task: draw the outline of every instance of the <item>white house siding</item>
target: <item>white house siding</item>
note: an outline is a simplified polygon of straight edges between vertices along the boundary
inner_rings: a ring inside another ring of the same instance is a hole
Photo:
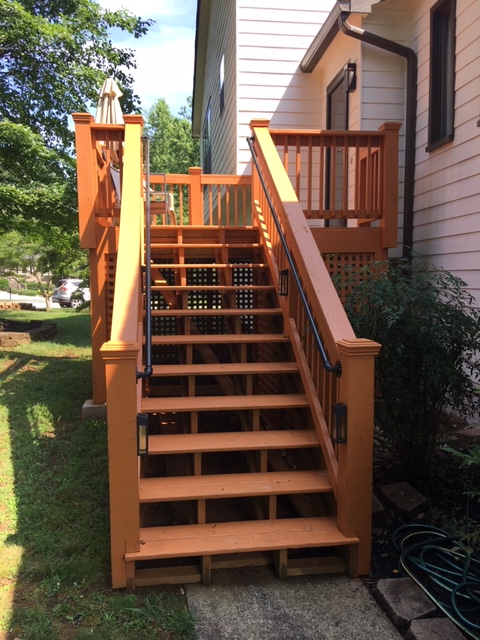
[[[202,128],[209,100],[211,100],[211,123],[212,137],[211,141],[212,159],[212,173],[223,174],[236,174],[236,152],[235,145],[236,117],[236,47],[235,0],[212,0],[210,13],[208,45],[206,57],[202,114]],[[224,55],[225,75],[224,95],[225,99],[223,112],[220,112],[220,67],[222,55]]]
[[[250,153],[245,139],[250,133],[249,122],[255,118],[265,118],[270,120],[272,128],[319,128],[323,96],[320,85],[313,76],[301,72],[299,64],[312,41],[335,4],[335,0],[295,0],[237,0],[237,94],[238,126],[236,143],[238,147],[237,173],[242,174],[250,171]]]
[[[390,251],[390,256],[399,256],[402,252],[401,246],[403,234],[403,200],[404,178],[405,122],[405,114],[406,60],[400,56],[370,45],[362,44],[362,72],[361,83],[362,89],[360,112],[360,130],[377,130],[379,126],[385,122],[398,122],[402,125],[399,134],[399,213],[398,248]],[[365,30],[407,47],[411,46],[409,25],[410,15],[408,3],[396,3],[388,1],[374,6],[374,11],[364,19],[362,26]]]
[[[431,152],[425,150],[428,137],[429,79],[429,44],[430,10],[434,0],[419,0],[415,5],[413,13],[413,25],[414,47],[418,51],[419,73],[414,234],[414,251],[427,256],[436,264],[450,271],[465,281],[480,305],[480,128],[478,124],[480,116],[480,2],[476,0],[457,0],[456,33],[455,122],[454,140]]]

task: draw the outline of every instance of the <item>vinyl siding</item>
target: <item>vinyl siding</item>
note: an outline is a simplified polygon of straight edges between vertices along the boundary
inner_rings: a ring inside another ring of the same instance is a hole
[[[476,0],[457,0],[456,30],[455,123],[454,140],[429,153],[425,149],[428,137],[429,56],[430,7],[434,4],[433,0],[424,0],[415,4],[412,27],[415,48],[418,52],[419,70],[414,235],[414,250],[429,257],[434,263],[450,271],[465,281],[476,300],[480,305],[480,129],[478,125],[480,114],[480,3]]]
[[[223,174],[236,174],[236,163],[235,134],[237,125],[236,108],[237,95],[236,88],[236,48],[235,3],[231,0],[212,0],[210,13],[208,45],[206,59],[204,85],[204,99],[202,111],[202,127],[209,100],[211,98],[211,125],[212,137],[211,142],[212,164],[212,173]],[[225,71],[224,96],[224,109],[220,114],[220,68],[222,53],[224,57]]]
[[[321,86],[313,75],[303,74],[299,68],[300,61],[334,5],[336,0],[321,0],[315,3],[310,0],[298,0],[294,3],[289,0],[237,0],[238,84],[238,120],[237,143],[238,147],[237,170],[239,174],[250,171],[250,154],[245,140],[250,134],[249,122],[254,118],[269,118],[271,128],[320,128],[322,94]]]

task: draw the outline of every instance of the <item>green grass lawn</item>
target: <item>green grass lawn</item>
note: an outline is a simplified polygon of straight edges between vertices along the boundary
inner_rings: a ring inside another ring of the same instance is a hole
[[[11,640],[83,640],[87,638],[121,640],[185,640],[194,638],[193,624],[179,587],[140,590],[134,594],[110,590],[108,484],[106,425],[103,421],[81,420],[82,403],[91,396],[90,325],[88,312],[76,313],[71,310],[52,310],[47,312],[1,311],[1,318],[20,320],[47,319],[57,323],[57,333],[54,339],[2,350],[0,354],[0,639]]]

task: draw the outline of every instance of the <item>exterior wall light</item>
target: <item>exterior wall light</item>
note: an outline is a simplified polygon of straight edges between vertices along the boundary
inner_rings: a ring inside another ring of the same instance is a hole
[[[287,269],[282,269],[279,273],[279,286],[278,295],[281,296],[288,296],[288,290],[289,270]]]
[[[139,413],[137,416],[137,456],[144,456],[148,455],[148,414]]]
[[[334,434],[333,441],[338,444],[345,444],[347,441],[347,406],[343,403],[337,403],[332,406]]]
[[[344,69],[344,85],[346,93],[352,93],[355,91],[357,82],[356,73],[356,63],[347,63]]]

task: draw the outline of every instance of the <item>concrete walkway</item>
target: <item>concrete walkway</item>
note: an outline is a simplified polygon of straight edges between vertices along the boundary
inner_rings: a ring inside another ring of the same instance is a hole
[[[197,640],[401,640],[402,636],[360,580],[350,578],[344,575],[291,578],[281,582],[270,567],[214,571],[212,575],[212,587],[207,587],[197,584],[186,586],[186,594],[189,607],[196,621]]]

